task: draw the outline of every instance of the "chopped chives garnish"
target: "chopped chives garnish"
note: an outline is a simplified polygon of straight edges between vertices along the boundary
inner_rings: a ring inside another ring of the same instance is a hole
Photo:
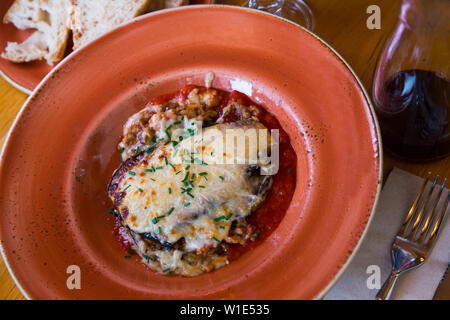
[[[169,140],[163,145],[169,145],[167,144],[171,143],[170,137]]]
[[[149,153],[153,152],[155,148],[152,146],[150,147],[149,147],[144,151],[149,154]]]
[[[169,269],[171,268],[167,268],[161,271],[164,273],[165,273],[171,270]]]
[[[156,170],[160,170],[164,167],[161,166],[159,166],[154,169]]]
[[[190,192],[186,192],[186,193],[189,197],[194,198],[194,197]]]
[[[176,175],[177,175],[182,171],[178,171],[177,173],[176,171]]]
[[[168,193],[171,194],[172,192],[171,188],[169,186],[168,191]]]
[[[114,211],[114,209],[110,209],[106,212],[111,213],[115,212]]]
[[[158,233],[161,234],[162,234],[162,230],[161,227],[158,227]]]
[[[184,182],[188,179],[190,172],[188,172],[190,171],[186,172],[184,179],[182,181]]]
[[[203,172],[199,173],[199,176],[204,176],[208,174],[207,172]]]
[[[213,220],[218,221],[219,221],[226,218],[224,217],[226,216],[221,215],[223,216],[218,217]]]
[[[169,215],[173,212],[175,208],[173,207],[171,207],[167,213],[167,215]]]
[[[133,176],[137,174],[136,173],[132,171],[128,171],[129,174]]]
[[[167,165],[171,166],[175,171],[175,166],[174,168],[173,164],[170,163]]]
[[[191,165],[187,165],[185,168],[185,170],[189,170],[190,166]]]
[[[127,253],[132,254],[136,253],[134,251],[134,250],[131,249],[127,249]]]
[[[128,185],[125,189],[124,187],[124,191],[128,190],[127,189],[131,187],[131,185]]]
[[[289,168],[287,172],[289,174],[291,172],[292,168]]]
[[[144,172],[153,172],[153,170],[151,169],[144,169]]]
[[[150,179],[150,180],[155,181],[157,181],[155,179],[151,178]]]
[[[216,241],[216,242],[220,242],[220,240],[213,236],[212,239]]]
[[[176,125],[180,124],[183,122],[179,121],[177,121],[172,124]]]
[[[190,204],[190,202],[188,202],[184,204],[184,207],[188,207]]]
[[[199,188],[204,188],[206,187],[202,185],[198,185]]]
[[[219,177],[223,182],[224,178],[225,177],[220,176]]]
[[[125,149],[123,146],[120,151],[120,153],[122,153],[126,150]]]
[[[129,259],[132,257],[128,255],[127,255],[125,256],[124,257],[124,258]]]
[[[169,125],[166,129],[165,132],[168,139],[171,140],[171,136],[168,131],[172,126],[173,125]]]
[[[251,235],[254,239],[255,238],[259,236],[259,233],[256,233],[256,232]]]
[[[182,193],[190,192],[192,189],[193,188],[185,188],[181,187]]]
[[[166,165],[168,165],[168,160],[166,156],[165,155],[164,160]]]
[[[220,229],[225,229],[225,227],[223,226],[219,226]]]
[[[143,191],[143,189],[139,188],[138,187],[138,191],[142,193]]]
[[[173,146],[174,148],[178,143],[179,142],[173,140],[171,141]]]
[[[161,216],[156,217],[152,219],[153,224],[156,224],[160,221],[159,220],[165,217],[165,215],[161,215]]]
[[[225,215],[225,219],[228,220],[231,218],[232,214],[231,211],[226,217]]]

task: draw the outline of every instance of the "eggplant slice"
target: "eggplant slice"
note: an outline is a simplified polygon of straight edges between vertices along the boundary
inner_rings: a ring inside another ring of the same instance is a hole
[[[272,177],[261,175],[261,168],[268,165],[261,156],[270,154],[270,136],[267,129],[259,122],[254,120],[244,120],[230,123],[218,124],[203,129],[191,128],[176,135],[166,129],[168,139],[161,141],[129,158],[115,171],[108,186],[108,195],[114,204],[114,208],[135,244],[135,249],[144,259],[150,268],[158,272],[191,276],[214,270],[228,263],[226,254],[229,243],[246,243],[255,229],[245,219],[263,202],[272,182]],[[232,139],[239,137],[249,137],[238,151],[239,144],[234,142],[231,148],[227,148],[230,140],[229,132],[233,132]],[[261,136],[248,134],[252,132],[266,131],[265,135]],[[261,139],[267,139],[265,145]]]

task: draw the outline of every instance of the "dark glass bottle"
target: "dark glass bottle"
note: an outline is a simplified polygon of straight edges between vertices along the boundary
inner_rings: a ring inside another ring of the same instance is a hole
[[[383,146],[385,150],[400,158],[415,161],[427,160],[445,157],[450,154],[450,49],[450,0],[403,0],[398,24],[387,43],[378,63],[373,84],[373,97],[382,134]]]

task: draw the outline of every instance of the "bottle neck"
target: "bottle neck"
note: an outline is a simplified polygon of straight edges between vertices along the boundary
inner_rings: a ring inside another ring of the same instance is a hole
[[[400,14],[400,20],[409,28],[413,30],[415,29],[426,32],[431,31],[441,33],[450,31],[450,1],[446,0],[403,0],[402,2]]]

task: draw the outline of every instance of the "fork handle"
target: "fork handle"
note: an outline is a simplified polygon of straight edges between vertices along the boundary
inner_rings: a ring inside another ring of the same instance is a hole
[[[380,290],[378,292],[376,296],[377,300],[386,300],[390,298],[392,292],[399,275],[399,273],[392,271],[387,279],[384,283]]]

